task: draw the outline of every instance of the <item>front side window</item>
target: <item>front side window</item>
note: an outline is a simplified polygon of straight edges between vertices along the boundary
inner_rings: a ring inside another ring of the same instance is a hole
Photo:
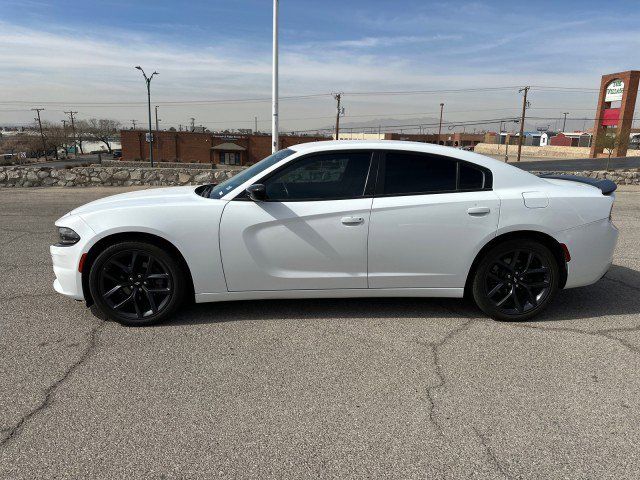
[[[383,195],[402,195],[456,191],[456,174],[457,165],[455,160],[434,156],[401,152],[388,152],[386,155],[383,190]]]
[[[338,152],[334,153],[318,154],[303,158],[264,181],[267,201],[292,201],[342,199],[363,197],[372,156],[371,152]]]
[[[227,180],[214,187],[209,194],[209,198],[220,198],[253,177],[257,175],[282,160],[295,153],[295,151],[290,149],[283,149],[269,156]]]

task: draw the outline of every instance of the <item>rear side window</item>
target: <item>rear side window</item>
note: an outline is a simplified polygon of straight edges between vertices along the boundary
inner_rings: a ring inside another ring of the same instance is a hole
[[[459,165],[459,177],[458,190],[481,190],[485,188],[486,180],[485,172],[466,163],[460,162]]]
[[[383,195],[394,195],[448,192],[456,190],[457,164],[455,160],[435,156],[398,152],[387,152],[385,163]]]
[[[465,161],[444,156],[421,153],[394,151],[387,151],[385,155],[385,161],[379,177],[377,191],[379,195],[414,195],[436,193],[448,193],[492,189],[492,179],[491,172],[487,169]]]

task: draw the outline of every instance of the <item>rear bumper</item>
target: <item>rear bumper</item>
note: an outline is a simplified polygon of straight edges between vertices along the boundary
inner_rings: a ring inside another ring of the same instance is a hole
[[[579,287],[595,283],[605,274],[612,264],[614,252],[618,237],[618,231],[608,218],[560,232],[556,237],[560,242],[566,244],[571,256],[571,261],[567,265],[567,280],[565,288]]]

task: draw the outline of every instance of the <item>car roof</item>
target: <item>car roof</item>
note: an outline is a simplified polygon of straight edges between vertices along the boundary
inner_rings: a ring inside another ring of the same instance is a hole
[[[308,142],[295,145],[288,147],[297,152],[301,152],[308,153],[332,150],[367,149],[400,150],[434,154],[457,158],[463,158],[467,152],[457,148],[422,142],[391,140],[331,140],[327,141]],[[489,158],[478,155],[474,155],[478,157]]]

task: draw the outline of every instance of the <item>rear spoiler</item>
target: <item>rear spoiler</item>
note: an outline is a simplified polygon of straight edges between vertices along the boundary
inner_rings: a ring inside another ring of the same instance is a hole
[[[611,180],[605,179],[600,179],[571,175],[544,174],[539,177],[541,178],[548,179],[555,179],[564,180],[582,183],[590,185],[596,187],[600,189],[604,195],[612,194],[617,188],[617,184]]]

